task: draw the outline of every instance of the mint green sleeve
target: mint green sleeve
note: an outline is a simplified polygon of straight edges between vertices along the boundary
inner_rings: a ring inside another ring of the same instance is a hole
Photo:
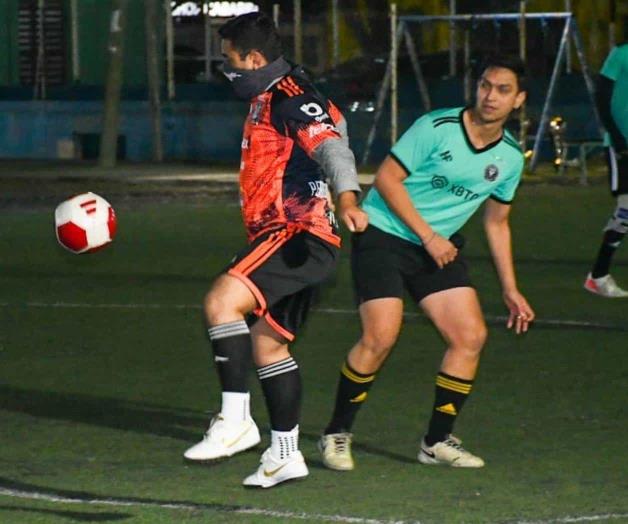
[[[604,63],[600,74],[612,80],[616,81],[620,76],[623,70],[628,69],[628,46],[623,46],[621,47],[615,47],[608,56]]]
[[[515,194],[521,179],[524,164],[523,160],[523,156],[519,154],[517,159],[513,160],[512,168],[508,170],[501,182],[493,191],[491,194],[491,198],[503,204],[509,204],[514,200]]]
[[[428,113],[415,121],[413,125],[407,130],[395,144],[390,151],[390,155],[397,160],[410,176],[425,160],[428,159],[433,150],[435,143],[437,130],[433,126],[432,120]]]

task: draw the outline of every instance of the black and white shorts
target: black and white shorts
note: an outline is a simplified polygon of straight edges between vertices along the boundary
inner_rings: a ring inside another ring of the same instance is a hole
[[[354,287],[358,304],[377,298],[403,298],[405,289],[417,303],[430,294],[445,290],[460,287],[473,287],[468,274],[468,266],[460,251],[455,260],[440,269],[425,249],[419,245],[383,231],[370,224],[364,233],[352,235],[352,244],[351,259]],[[461,248],[463,243],[461,235],[457,234],[449,240]]]
[[[273,329],[286,339],[290,341],[294,340],[296,331],[305,321],[310,308],[316,297],[319,285],[333,273],[337,263],[339,248],[310,233],[304,232],[291,233],[286,229],[281,229],[260,236],[236,255],[225,271],[243,282],[255,296],[259,307],[253,312],[256,317],[263,317]]]

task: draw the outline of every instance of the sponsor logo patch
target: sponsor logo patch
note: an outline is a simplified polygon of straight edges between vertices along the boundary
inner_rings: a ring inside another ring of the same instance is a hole
[[[499,170],[497,166],[495,164],[491,164],[487,166],[486,167],[484,173],[484,177],[487,181],[492,182],[496,180],[499,174]]]

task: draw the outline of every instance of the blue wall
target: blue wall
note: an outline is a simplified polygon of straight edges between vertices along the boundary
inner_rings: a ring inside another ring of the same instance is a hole
[[[0,101],[0,157],[21,158],[56,158],[58,139],[72,139],[75,134],[99,134],[101,130],[103,102],[85,101],[78,102],[66,101]],[[164,149],[166,158],[217,161],[237,161],[240,151],[242,123],[248,109],[240,102],[181,102],[164,106],[162,119],[163,123]],[[121,105],[120,135],[126,136],[126,158],[133,161],[150,160],[152,145],[149,103],[140,101],[123,101]]]
[[[102,90],[82,87],[58,92],[50,91],[57,100],[43,101],[24,100],[32,92],[23,90],[12,92],[0,89],[0,129],[0,158],[57,158],[57,140],[71,138],[76,134],[100,134],[103,105]],[[247,104],[234,99],[227,86],[205,86],[177,87],[179,101],[164,103],[162,116],[165,158],[171,160],[239,162],[242,123],[247,110]],[[126,138],[126,159],[134,161],[150,160],[152,155],[150,114],[145,89],[127,90],[122,93],[120,134]],[[562,115],[568,123],[567,136],[571,139],[596,138],[597,132],[590,102],[581,77],[561,78],[552,115]],[[349,101],[336,96],[333,89],[328,94],[333,98],[338,98],[348,122],[352,148],[357,158],[361,158],[374,113],[357,112],[353,113],[345,109]],[[399,130],[402,134],[423,111],[414,81],[408,81],[401,85]],[[430,85],[434,107],[449,107],[463,104],[460,83],[455,80],[433,80]],[[387,108],[382,116],[370,157],[373,163],[379,163],[388,152],[389,142],[390,117]],[[541,81],[531,85],[528,113],[535,121],[539,118],[547,84]],[[544,153],[550,154],[549,142],[545,142]]]

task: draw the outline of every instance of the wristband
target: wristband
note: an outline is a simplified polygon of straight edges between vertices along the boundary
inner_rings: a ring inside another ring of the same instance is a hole
[[[426,247],[435,237],[437,233],[434,231],[431,236],[427,241],[423,242],[423,246]]]

